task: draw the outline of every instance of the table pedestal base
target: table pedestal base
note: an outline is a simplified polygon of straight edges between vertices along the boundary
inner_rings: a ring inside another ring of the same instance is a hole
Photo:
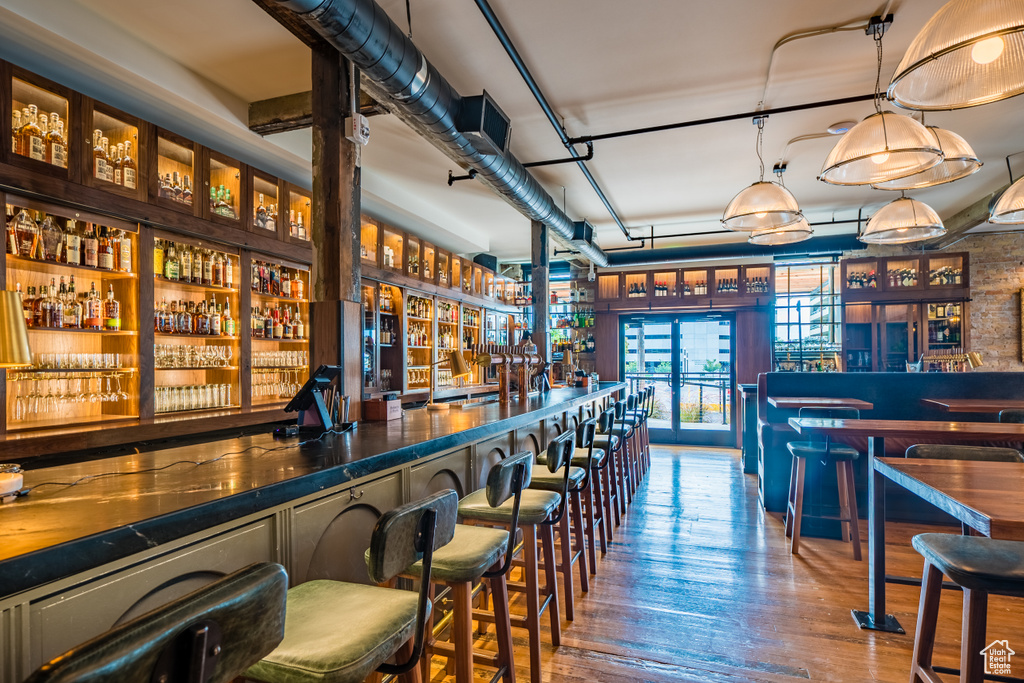
[[[868,611],[855,610],[851,610],[852,615],[859,628],[863,630],[872,630],[903,634],[907,633],[893,615],[886,614],[883,620],[876,622],[876,618]]]

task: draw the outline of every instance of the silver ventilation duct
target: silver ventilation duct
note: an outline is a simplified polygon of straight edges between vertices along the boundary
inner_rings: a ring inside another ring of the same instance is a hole
[[[548,226],[552,236],[564,246],[577,250],[597,265],[605,268],[608,263],[607,255],[596,245],[573,243],[574,232],[572,220],[556,206],[553,199],[512,154],[490,154],[487,149],[479,149],[469,137],[459,131],[456,125],[463,99],[433,66],[374,0],[277,0],[280,5],[294,12],[359,68],[365,76],[364,85],[375,98],[462,167],[475,170],[481,180],[523,214]]]

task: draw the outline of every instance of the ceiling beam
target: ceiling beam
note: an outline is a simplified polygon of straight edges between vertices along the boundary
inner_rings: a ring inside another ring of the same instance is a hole
[[[327,42],[294,12],[287,9],[282,5],[274,0],[253,0],[255,4],[261,8],[268,14],[310,48],[322,48],[327,46]]]
[[[253,102],[248,105],[248,128],[257,134],[265,135],[307,128],[312,125],[312,90]],[[360,112],[366,117],[386,112],[367,92],[360,91]]]
[[[942,249],[960,240],[970,230],[984,223],[988,220],[992,203],[1010,186],[1004,185],[994,192],[979,199],[944,221],[943,224],[946,228],[946,233],[942,236],[926,242],[923,246],[928,249]]]

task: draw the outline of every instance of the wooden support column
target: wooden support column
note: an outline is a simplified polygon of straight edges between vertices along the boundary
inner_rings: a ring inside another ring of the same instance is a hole
[[[344,137],[344,117],[347,112],[349,82],[347,61],[333,48],[314,48],[312,52],[313,210],[311,223],[313,252],[311,307],[312,311],[311,366],[315,369],[319,364],[340,365],[345,368],[341,378],[342,393],[351,396],[350,420],[361,416],[362,379],[361,372],[361,346],[362,324],[360,292],[360,163],[358,146]]]
[[[548,227],[542,223],[535,221],[531,221],[531,251],[533,307],[534,321],[532,339],[538,348],[538,352],[546,362],[551,362],[550,322],[549,307],[550,298],[549,291],[549,263],[550,259]]]

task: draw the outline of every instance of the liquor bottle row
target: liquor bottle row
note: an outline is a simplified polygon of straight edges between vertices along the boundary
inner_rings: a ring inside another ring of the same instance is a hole
[[[382,321],[380,337],[381,344],[388,345],[393,345],[397,342],[397,338],[392,321],[388,320]]]
[[[231,258],[220,252],[184,244],[179,244],[169,240],[156,239],[154,247],[154,272],[168,280],[202,285],[234,288],[234,268]]]
[[[929,273],[929,284],[933,286],[957,286],[962,284],[962,269],[946,266],[931,269]]]
[[[592,307],[587,307],[568,313],[552,315],[552,327],[559,328],[588,328],[594,326],[596,318]]]
[[[440,351],[450,351],[458,349],[458,338],[456,334],[449,329],[442,329],[438,335],[438,343]]]
[[[137,189],[137,161],[131,156],[132,148],[132,143],[129,139],[121,143],[111,144],[110,140],[101,129],[94,129],[93,134],[93,159],[94,177],[132,190]]]
[[[263,193],[259,193],[257,206],[254,209],[254,223],[257,228],[273,231],[277,229],[278,210],[276,205],[272,204],[268,205],[265,204],[265,198]]]
[[[887,273],[889,288],[902,287],[916,287],[918,284],[917,268],[890,268]]]
[[[877,289],[877,278],[874,270],[867,272],[849,272],[847,275],[847,289]]]
[[[38,290],[30,285],[23,294],[20,282],[16,284],[16,290],[22,301],[22,306],[27,326],[31,328],[103,330],[110,331],[119,331],[121,327],[121,304],[116,299],[111,284],[105,300],[101,300],[94,281],[89,292],[80,296],[76,291],[74,279],[72,275],[69,286],[61,276],[59,290],[53,277],[49,286],[40,286]]]
[[[746,291],[749,293],[769,293],[770,289],[769,278],[765,277],[757,277],[746,280]]]
[[[189,174],[185,174],[179,175],[178,171],[166,172],[159,180],[159,196],[163,198],[178,202],[191,207],[193,203],[193,193],[192,186]]]
[[[407,315],[414,317],[428,319],[431,317],[432,303],[429,299],[413,296],[408,296]]]
[[[627,294],[629,298],[645,297],[647,294],[646,282],[642,281],[638,283],[634,282],[629,284]]]
[[[380,309],[382,313],[394,314],[396,309],[394,300],[391,289],[390,287],[384,287],[382,291],[380,299]]]
[[[251,288],[254,293],[287,297],[302,300],[305,293],[305,284],[299,272],[281,265],[259,261],[253,261],[251,268]]]
[[[210,191],[210,209],[213,214],[223,216],[232,219],[237,219],[238,215],[235,209],[235,199],[232,195],[231,189],[222,184],[218,186],[211,186]]]
[[[67,169],[67,149],[65,124],[57,112],[53,112],[48,116],[44,113],[39,113],[37,105],[31,104],[19,110],[15,108],[12,113],[12,151],[16,154]]]
[[[717,293],[735,293],[739,291],[737,280],[734,278],[717,280],[717,287],[716,289]]]
[[[955,303],[943,304],[928,304],[928,319],[954,318],[959,318],[961,315],[962,307],[962,303]]]
[[[563,353],[570,351],[575,354],[582,353],[592,353],[596,352],[596,340],[592,333],[588,333],[587,337],[577,336],[571,340],[567,340],[556,342],[553,346],[553,351]]]
[[[165,298],[154,313],[154,331],[165,334],[183,334],[234,337],[237,333],[237,323],[230,313],[230,303],[226,297],[222,306],[211,294],[210,302],[198,301],[172,300],[169,306]]]
[[[929,321],[928,330],[929,342],[940,344],[959,344],[961,341],[961,331],[959,321],[951,322],[949,318],[941,320],[933,320]]]
[[[446,302],[439,301],[437,304],[438,314],[438,321],[441,322],[453,324],[457,324],[459,320],[459,309],[458,305]]]
[[[100,225],[98,231],[92,223],[84,223],[81,230],[75,220],[66,220],[63,228],[58,217],[36,212],[34,220],[27,210],[21,208],[17,214],[9,217],[7,223],[7,253],[35,260],[96,268],[109,271],[132,272],[132,244],[130,235],[123,231]],[[8,213],[12,213],[12,207],[8,206]]]
[[[480,327],[480,311],[469,309],[464,309],[464,325],[471,327]]]
[[[431,344],[430,331],[429,327],[421,323],[416,323],[409,326],[409,331],[407,337],[407,342],[409,346],[418,347],[429,347]]]
[[[692,284],[688,282],[683,282],[683,296],[704,296],[708,294],[708,290],[706,281],[702,280],[701,281],[697,281]]]
[[[251,332],[253,338],[264,339],[287,339],[302,340],[306,338],[306,328],[297,309],[293,315],[291,307],[284,307],[276,306],[263,309],[254,305],[251,316]]]

